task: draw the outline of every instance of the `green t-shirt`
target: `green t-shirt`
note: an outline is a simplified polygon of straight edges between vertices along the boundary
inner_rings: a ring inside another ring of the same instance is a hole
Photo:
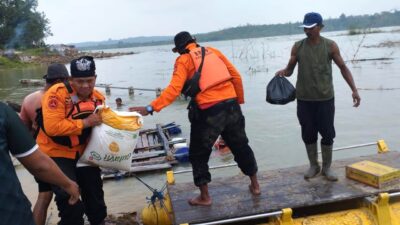
[[[320,43],[316,45],[311,45],[307,42],[307,38],[295,43],[295,46],[297,50],[298,74],[296,85],[296,96],[298,100],[321,101],[332,99],[334,96],[334,91],[332,79],[332,66],[331,47],[334,42],[326,38],[322,37]]]
[[[23,192],[9,154],[10,153],[17,157],[24,157],[36,151],[37,147],[36,143],[27,129],[22,123],[17,114],[10,108],[0,101],[0,225],[34,225],[31,209],[31,204]]]

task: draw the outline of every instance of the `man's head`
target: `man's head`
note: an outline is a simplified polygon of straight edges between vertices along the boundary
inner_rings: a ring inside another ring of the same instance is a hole
[[[115,99],[117,107],[123,106],[122,105],[122,99],[119,97]]]
[[[69,74],[67,69],[65,65],[57,63],[54,63],[50,65],[49,64],[46,75],[42,76],[44,80],[45,78],[47,85],[51,85],[58,82],[61,82],[69,78]]]
[[[195,43],[196,41],[196,40],[190,33],[186,31],[182,31],[175,35],[174,39],[175,47],[171,50],[175,53],[177,52],[181,54],[185,53],[185,49],[188,44],[191,43]]]
[[[321,15],[318,13],[314,12],[310,12],[310,13],[305,14],[304,18],[303,23],[300,27],[304,27],[304,31],[308,37],[319,36],[319,34],[320,30],[324,27],[323,23],[323,19]]]
[[[83,56],[72,60],[70,64],[71,76],[71,85],[77,93],[79,97],[86,98],[90,96],[93,90],[95,85],[96,77],[95,68],[96,70],[95,63],[93,57],[89,56]]]

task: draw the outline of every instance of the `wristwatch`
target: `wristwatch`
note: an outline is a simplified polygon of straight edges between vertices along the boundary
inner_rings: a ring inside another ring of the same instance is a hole
[[[145,108],[147,112],[151,115],[153,115],[153,111],[154,111],[152,106],[151,105],[147,105]]]

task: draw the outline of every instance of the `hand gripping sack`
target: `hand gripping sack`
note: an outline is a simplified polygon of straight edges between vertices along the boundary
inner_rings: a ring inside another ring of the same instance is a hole
[[[79,162],[87,163],[97,165],[101,167],[109,168],[127,171],[130,171],[132,162],[133,152],[137,142],[139,130],[143,124],[143,120],[141,115],[135,112],[114,112],[108,107],[100,106],[95,110],[99,110],[103,123],[100,125],[93,127],[92,133],[88,144],[79,160]]]
[[[295,100],[296,96],[296,91],[293,85],[284,77],[278,76],[274,76],[267,86],[267,94],[266,101],[272,104],[276,104],[283,105]]]

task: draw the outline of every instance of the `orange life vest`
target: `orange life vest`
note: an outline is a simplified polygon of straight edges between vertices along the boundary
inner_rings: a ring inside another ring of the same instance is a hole
[[[66,118],[75,119],[73,120],[79,119],[83,119],[87,117],[94,112],[97,106],[103,104],[102,100],[94,98],[87,101],[80,101],[77,95],[73,91],[68,82],[64,82],[70,96],[66,101],[71,103],[66,106],[70,108],[66,112]],[[83,129],[81,135],[61,136],[48,136],[44,128],[43,121],[43,116],[40,107],[37,111],[38,116],[36,120],[39,126],[44,132],[47,136],[51,138],[55,143],[71,148],[78,145],[85,144],[87,140],[90,136],[92,128],[90,127]]]
[[[228,80],[232,79],[232,78],[226,66],[222,60],[210,49],[207,46],[206,49],[203,66],[200,78],[199,84],[201,91],[203,91],[213,86],[221,83]],[[197,71],[201,63],[201,47],[197,47],[189,52],[193,61],[195,65],[196,71]]]

